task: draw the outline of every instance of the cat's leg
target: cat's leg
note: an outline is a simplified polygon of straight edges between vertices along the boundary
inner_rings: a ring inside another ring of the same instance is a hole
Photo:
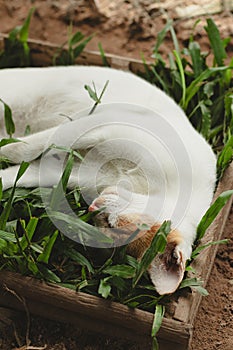
[[[49,139],[55,131],[56,127],[43,131],[27,136],[19,138],[20,142],[13,143],[2,147],[0,150],[0,157],[5,157],[13,163],[18,164],[24,161],[29,162],[37,158],[42,154]]]
[[[72,121],[74,122],[69,122],[56,127],[51,128],[31,135],[19,138],[20,142],[10,144],[3,146],[0,150],[0,156],[5,157],[13,163],[18,164],[24,161],[30,162],[36,159],[53,144],[59,147],[63,147],[82,150],[85,149],[89,149],[97,144],[101,141],[105,141],[106,133],[103,132],[103,128],[101,127],[88,130],[88,125],[84,133],[79,132],[79,121]],[[58,151],[51,151],[50,156],[51,154]]]
[[[37,187],[38,185],[38,170],[39,166],[37,162],[31,164],[24,174],[19,180],[17,184],[19,188],[20,187]],[[20,167],[20,165],[15,165],[0,171],[0,177],[2,181],[3,189],[4,190],[11,188],[14,184]]]
[[[48,167],[41,166],[41,162],[40,159],[31,162],[28,168],[22,176],[17,182],[17,187],[35,188],[36,187],[51,187],[59,183],[62,173],[62,169],[60,169],[58,162],[56,158],[51,157],[47,161]],[[20,167],[20,165],[15,165],[0,171],[0,177],[2,180],[3,190],[13,187]]]

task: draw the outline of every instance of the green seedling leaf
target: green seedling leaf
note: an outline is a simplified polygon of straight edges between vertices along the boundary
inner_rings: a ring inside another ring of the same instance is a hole
[[[169,94],[169,90],[166,83],[160,76],[155,69],[155,67],[151,66],[151,70],[158,81],[160,83],[163,90],[164,91],[168,94]]]
[[[31,245],[31,241],[35,232],[38,222],[39,219],[35,217],[31,217],[26,227],[24,229],[24,225],[21,219],[21,224],[24,230],[24,235],[21,240],[20,245],[21,245],[21,249],[24,251],[27,247]]]
[[[9,144],[20,142],[21,142],[21,140],[12,138],[8,138],[10,139],[1,139],[0,143],[0,147],[3,147]]]
[[[152,241],[150,246],[146,251],[143,256],[140,262],[133,281],[133,287],[135,287],[143,274],[146,271],[153,260],[158,253],[163,253],[165,249],[167,242],[167,235],[169,234],[171,227],[171,222],[169,221],[165,221],[161,226],[155,235]]]
[[[72,46],[73,46],[79,42],[84,38],[84,34],[83,34],[79,31],[77,32],[73,35],[71,37],[69,40],[69,45]]]
[[[3,192],[3,187],[2,180],[0,177],[0,202],[2,200]]]
[[[94,90],[88,85],[85,85],[84,88],[88,91],[90,98],[94,100],[95,102],[99,102],[99,99],[97,95],[95,86],[94,82],[92,82]]]
[[[191,41],[189,45],[189,52],[191,56],[192,60],[192,66],[194,74],[195,79],[196,78],[202,73],[205,68],[205,64],[202,56],[201,55],[200,45],[197,42]]]
[[[130,278],[134,277],[135,273],[135,269],[134,267],[122,264],[123,265],[118,265],[110,266],[104,269],[102,272],[108,274],[113,275],[111,276],[116,276],[124,278]]]
[[[27,17],[19,31],[19,37],[21,42],[26,43],[28,39],[29,26],[30,24],[31,18],[35,10],[35,8],[31,8]]]
[[[81,53],[82,53],[86,46],[90,41],[93,37],[93,35],[92,35],[88,37],[81,42],[83,43],[81,43],[73,49],[73,54],[75,60]]]
[[[223,66],[224,62],[224,59],[227,57],[223,41],[221,40],[220,33],[216,25],[212,19],[208,17],[207,21],[207,25],[205,28],[206,31],[210,41],[211,47],[212,47],[215,59],[216,62],[218,66]]]
[[[223,174],[225,169],[226,169],[233,159],[233,135],[231,135],[220,153],[218,156],[217,163],[217,167],[218,171],[217,175],[220,179]]]
[[[108,281],[109,278],[104,278],[106,279],[101,279],[100,282],[98,290],[98,294],[100,294],[104,299],[105,297],[105,299],[109,297],[111,290],[111,285],[109,285],[107,281]]]
[[[98,43],[98,46],[100,53],[103,65],[104,66],[106,67],[110,67],[110,64],[109,64],[107,59],[103,48],[101,44],[102,43]]]
[[[74,162],[74,156],[72,150],[69,154],[67,162],[61,178],[58,183],[58,185],[53,188],[50,201],[50,206],[51,210],[58,210],[61,206],[65,197],[65,193],[72,170]]]
[[[210,132],[211,122],[211,114],[210,110],[206,105],[206,101],[204,104],[204,101],[200,101],[199,106],[201,110],[202,114],[201,129],[200,131],[203,136],[204,136],[207,140]]]
[[[20,167],[17,174],[15,184],[16,184],[26,171],[30,164],[27,162],[22,162],[20,165]]]
[[[6,231],[0,230],[0,239],[4,240],[8,242],[11,242],[16,243],[16,241],[15,234],[11,233]]]
[[[153,53],[152,57],[154,57],[154,53],[155,54],[158,52],[159,48],[163,42],[165,38],[167,33],[170,29],[172,25],[173,21],[170,19],[168,19],[166,24],[162,30],[157,34],[157,40],[155,45],[153,49]]]
[[[43,262],[48,264],[48,263],[52,250],[53,247],[57,238],[59,232],[60,231],[56,230],[51,237],[50,236],[44,248],[43,253],[40,254],[37,259],[38,262]]]
[[[26,136],[30,135],[31,131],[31,129],[30,125],[26,125],[24,133],[24,136]]]
[[[192,252],[191,259],[195,259],[200,253],[200,252],[204,250],[210,246],[221,244],[227,244],[229,241],[226,239],[222,240],[216,241],[213,242],[210,242],[204,245],[198,247]]]
[[[171,25],[170,30],[171,35],[175,49],[175,50],[179,55],[180,50],[178,41],[173,25],[172,27]]]
[[[165,307],[163,305],[157,304],[155,310],[153,323],[151,332],[151,336],[154,337],[156,336],[162,324],[163,319],[165,311]]]
[[[152,340],[152,350],[159,350],[159,345],[157,340],[156,337],[153,337]]]
[[[65,255],[72,259],[74,261],[82,266],[86,267],[90,273],[94,273],[94,269],[93,267],[86,257],[85,257],[80,253],[76,251],[73,249],[72,249],[65,252]]]
[[[219,72],[223,72],[228,70],[230,68],[227,66],[223,66],[225,67],[220,67],[208,68],[201,73],[197,78],[193,80],[191,84],[187,87],[186,92],[186,98],[184,106],[182,106],[184,109],[185,111],[187,108],[189,103],[193,97],[197,94],[200,89],[201,84],[206,80],[208,79],[213,75]]]
[[[40,273],[37,265],[33,260],[29,260],[27,265],[29,270],[33,273],[34,276],[38,276]]]
[[[46,280],[53,283],[61,283],[61,279],[52,271],[45,266],[41,264],[39,265],[37,266],[39,266],[39,270],[45,280]]]
[[[4,107],[4,119],[6,131],[7,133],[10,137],[11,138],[13,133],[15,132],[15,125],[13,121],[12,114],[10,107],[1,99],[0,98],[0,102],[2,102]]]
[[[180,285],[179,289],[188,288],[186,287],[192,288],[198,291],[201,295],[206,296],[209,294],[207,290],[203,287],[202,288],[203,281],[199,280],[196,278],[188,278],[184,280],[183,280]]]
[[[200,286],[197,286],[193,288],[197,291],[197,292],[203,296],[208,296],[209,294],[209,293],[204,287]]]
[[[16,185],[18,181],[23,175],[27,169],[30,163],[22,162],[18,171],[15,182],[8,200],[0,216],[0,230],[4,230],[10,214],[11,212],[13,202],[14,198],[15,191],[16,189]]]
[[[219,195],[219,196],[207,211],[206,213],[201,220],[197,228],[197,240],[200,240],[204,235],[207,229],[211,224],[214,220],[220,211],[228,201],[231,197],[233,193],[233,190],[228,190],[230,191],[226,191]]]
[[[106,236],[102,233],[95,227],[81,220],[77,217],[77,218],[73,215],[63,214],[65,213],[53,211],[49,212],[49,217],[54,220],[57,220],[62,225],[63,223],[64,227],[64,231],[69,237],[71,239],[75,241],[81,241],[84,245],[94,241],[97,245],[99,243],[104,244],[104,243],[108,244],[113,243],[113,240],[109,237]]]
[[[98,104],[102,103],[101,102],[102,97],[108,85],[109,81],[106,81],[106,82],[103,88],[102,93],[101,91],[99,98],[97,95],[96,88],[94,83],[93,81],[93,85],[94,91],[89,85],[85,85],[84,88],[88,91],[90,98],[94,100],[95,102],[95,103],[90,112],[89,111],[89,115],[93,114]]]
[[[176,59],[177,64],[179,69],[181,79],[182,93],[182,98],[180,103],[182,107],[183,106],[185,105],[186,93],[186,88],[185,75],[183,66],[180,55],[175,49],[173,52]]]
[[[73,30],[72,24],[69,28],[68,33],[68,40],[62,44],[58,51],[54,54],[53,61],[54,65],[73,65],[75,64],[75,60],[82,52],[85,48],[88,43],[93,37],[95,35],[88,36],[86,39],[84,36],[80,31],[77,32],[72,35],[72,28]],[[64,48],[67,43],[68,45],[68,50]]]

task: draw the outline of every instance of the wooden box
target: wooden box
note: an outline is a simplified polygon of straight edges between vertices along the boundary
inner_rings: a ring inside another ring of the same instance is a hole
[[[24,309],[23,303],[18,300],[12,292],[13,291],[25,301],[29,312],[51,319],[74,324],[81,328],[99,332],[109,336],[130,339],[142,344],[142,349],[149,348],[144,344],[149,344],[151,340],[151,329],[153,321],[153,314],[137,309],[131,309],[124,305],[115,302],[107,301],[97,297],[43,282],[30,277],[25,277],[15,273],[0,270],[0,306],[16,309]],[[194,291],[182,294],[177,300],[171,302],[170,313],[164,319],[158,335],[161,350],[187,350],[192,341],[192,330],[201,300],[201,295]],[[52,59],[58,48],[56,45],[38,41],[29,41],[32,57],[32,65],[37,66],[47,66],[52,64]],[[193,264],[197,274],[204,282],[204,288],[207,283],[213,264],[217,250],[217,246],[212,246],[202,252]],[[229,201],[220,213],[202,240],[202,244],[221,239],[232,201]],[[110,66],[135,72],[144,71],[144,66],[140,61],[106,54],[106,57]],[[77,64],[102,65],[102,58],[98,52],[84,51],[77,60]],[[233,188],[233,163],[225,173],[218,186],[215,197],[224,191]],[[4,45],[4,35],[0,35],[0,50]]]

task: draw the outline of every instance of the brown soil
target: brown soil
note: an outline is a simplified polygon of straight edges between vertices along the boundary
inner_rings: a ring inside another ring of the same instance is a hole
[[[181,46],[187,42],[193,25],[196,19],[177,20],[172,11],[162,11],[155,7],[150,7],[156,1],[127,1],[119,0],[116,7],[111,10],[110,19],[99,13],[93,6],[93,1],[76,0],[65,1],[53,0],[18,0],[12,1],[0,0],[0,32],[8,32],[17,25],[21,24],[25,18],[31,5],[36,8],[31,24],[30,37],[61,44],[67,40],[67,26],[71,20],[74,24],[74,31],[80,30],[87,35],[96,33],[95,38],[88,44],[88,49],[98,50],[98,42],[101,42],[105,52],[113,53],[118,55],[139,58],[142,50],[146,57],[150,57],[156,39],[156,35],[164,26],[168,15],[174,18],[177,35]],[[218,253],[215,262],[207,287],[210,295],[203,299],[195,324],[193,342],[191,350],[229,350],[233,349],[233,278],[232,274],[233,260],[233,236],[232,232],[233,218],[233,209],[226,226],[224,237],[231,239],[228,245],[219,247]],[[31,349],[42,347],[47,350],[79,350],[129,349],[134,350],[138,349],[137,345],[116,340],[105,338],[97,334],[92,334],[78,330],[69,325],[60,324],[39,318],[31,317],[30,328]],[[0,349],[7,350],[24,345],[27,341],[26,336],[26,319],[20,314],[14,320],[15,328],[10,324],[2,324],[0,316]],[[232,13],[223,13],[213,16],[220,29],[222,36],[226,37],[233,34]],[[205,50],[209,49],[208,41],[203,28],[205,21],[205,16],[203,16],[195,31],[195,36]],[[169,36],[161,48],[161,52],[166,55],[174,47]],[[233,49],[233,42],[229,49]]]

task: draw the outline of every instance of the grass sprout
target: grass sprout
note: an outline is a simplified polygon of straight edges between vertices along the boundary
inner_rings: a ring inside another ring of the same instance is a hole
[[[31,18],[35,9],[31,8],[26,19],[22,25],[15,28],[10,32],[8,37],[5,41],[5,46],[4,50],[0,54],[0,68],[17,67],[24,67],[29,66],[31,62],[30,55],[30,50],[27,42],[28,38],[29,29]]]
[[[68,40],[64,42],[64,43],[59,49],[53,58],[53,64],[56,65],[71,65],[75,64],[75,61],[78,56],[82,53],[88,43],[93,37],[95,35],[91,35],[87,37],[85,37],[83,33],[79,31],[78,31],[73,34],[73,26],[71,23],[68,29]],[[65,46],[69,46],[67,50],[63,50]]]

